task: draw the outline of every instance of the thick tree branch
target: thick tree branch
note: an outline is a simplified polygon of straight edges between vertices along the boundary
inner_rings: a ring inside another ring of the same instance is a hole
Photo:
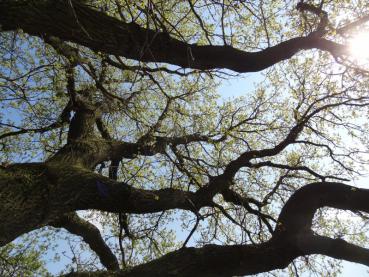
[[[88,47],[93,50],[137,60],[144,62],[162,62],[180,66],[184,68],[191,68],[203,70],[218,68],[224,68],[239,72],[250,72],[262,70],[291,57],[301,50],[317,48],[329,52],[335,56],[347,53],[346,46],[314,36],[301,37],[293,38],[261,51],[257,52],[246,52],[227,46],[200,45],[187,43],[170,37],[169,33],[145,29],[134,23],[126,23],[87,6],[76,0],[66,1],[61,0],[53,1],[24,1],[3,0],[0,4],[0,23],[3,31],[22,29],[28,34],[41,37],[48,36],[54,36],[66,41],[70,41]]]
[[[208,198],[211,198],[218,193],[223,190],[229,188],[232,184],[233,178],[240,168],[247,167],[251,166],[250,160],[257,158],[267,157],[276,155],[285,149],[289,145],[294,142],[303,129],[308,119],[300,122],[293,126],[287,135],[283,140],[273,147],[260,150],[255,150],[247,151],[241,155],[237,158],[228,163],[224,171],[224,173],[211,179],[209,183],[197,192],[202,195],[207,195]]]
[[[192,74],[196,73],[196,71],[182,72],[184,71],[180,69],[176,70],[171,70],[166,67],[153,67],[153,68],[145,66],[139,65],[141,66],[128,65],[124,63],[120,58],[119,62],[118,62],[108,57],[107,56],[106,62],[110,65],[123,70],[137,71],[141,71],[147,73],[151,73],[158,72],[162,71],[171,74],[175,74],[181,76],[188,76]]]
[[[182,209],[194,211],[205,205],[212,206],[212,201],[208,199],[207,204],[198,194],[172,189],[163,189],[155,191],[137,189],[83,169],[77,167],[36,164],[22,164],[1,168],[0,195],[0,218],[3,223],[0,228],[0,244],[3,245],[25,232],[35,229],[58,219],[60,214],[85,209],[96,209],[109,212],[150,213],[172,209]],[[297,256],[314,253],[321,253],[337,257],[351,259],[349,253],[340,255],[320,248],[306,249],[301,246],[301,236],[311,236],[311,224],[315,211],[324,206],[355,211],[369,212],[369,190],[356,188],[339,183],[320,182],[307,185],[293,194],[282,210],[272,240],[267,243],[256,246],[208,246],[199,249],[191,248],[185,248],[166,255],[155,261],[136,267],[127,273],[120,272],[118,276],[170,276],[173,272],[179,276],[188,276],[196,273],[202,276],[227,276],[257,273],[285,267]],[[359,251],[352,248],[351,252]]]
[[[146,190],[134,188],[124,183],[115,181],[77,166],[71,166],[67,163],[60,162],[48,164],[16,164],[0,169],[0,220],[4,223],[0,224],[0,246],[4,245],[24,233],[41,227],[58,219],[61,214],[80,210],[95,209],[103,211],[118,213],[153,213],[173,209],[181,209],[195,211],[204,206],[212,206],[212,201],[200,198],[194,193],[174,189]]]
[[[324,207],[328,207],[345,210],[369,212],[369,190],[349,186],[341,183],[331,182],[318,182],[309,184],[296,191],[287,202],[281,212],[278,221],[279,230],[287,231],[290,233],[296,233],[306,231],[310,231],[313,217],[317,209]]]
[[[341,209],[369,212],[369,190],[356,188],[339,183],[330,183],[324,182],[310,184],[294,193],[283,208],[274,234],[271,240],[265,243],[254,246],[245,245],[225,246],[208,245],[202,248],[184,248],[168,254],[154,261],[138,266],[127,272],[112,273],[112,276],[191,276],[223,276],[248,275],[286,267],[296,257],[313,254],[321,254],[336,258],[368,265],[369,250],[350,244],[340,239],[333,239],[314,235],[310,229],[312,218],[317,209],[326,206]],[[68,276],[87,276],[86,273],[76,273]]]
[[[135,267],[130,272],[111,272],[109,276],[131,277],[160,276],[232,276],[249,275],[281,268],[284,268],[296,258],[300,256],[315,254],[323,254],[337,259],[341,259],[366,265],[369,265],[369,250],[346,242],[344,240],[304,234],[299,239],[298,243],[294,244],[285,239],[273,239],[268,242],[255,246],[244,245],[228,246],[209,245],[202,248],[184,248],[168,254],[157,260]],[[106,276],[107,272],[86,272],[84,273],[73,273],[66,275],[71,277],[94,276]]]
[[[197,134],[186,135],[177,137],[161,137],[153,136],[149,141],[129,142],[96,138],[92,136],[91,128],[93,128],[94,121],[94,117],[91,113],[87,113],[84,118],[82,113],[80,119],[82,123],[79,125],[78,117],[71,123],[76,125],[76,135],[80,136],[80,139],[71,142],[66,145],[54,156],[49,159],[49,162],[69,161],[70,163],[82,165],[87,168],[93,168],[98,164],[104,161],[112,160],[119,161],[123,159],[131,159],[140,155],[143,156],[152,156],[158,154],[164,154],[168,146],[173,145],[180,145],[203,141],[215,143],[219,141],[208,136]],[[102,121],[98,122],[98,128],[101,133]]]
[[[320,254],[328,256],[337,259],[358,263],[369,266],[369,249],[363,248],[352,244],[345,241],[341,239],[333,239],[328,237],[318,236],[304,236],[301,240],[299,244],[300,248],[307,254]]]
[[[82,219],[75,213],[69,213],[48,224],[54,227],[60,228],[64,228],[71,233],[81,237],[99,257],[102,264],[109,270],[119,270],[119,264],[117,259],[103,239],[99,230],[92,224],[87,221]]]
[[[273,241],[256,246],[242,245],[228,246],[210,245],[200,248],[184,248],[168,254],[156,260],[133,268],[129,271],[125,272],[111,272],[109,276],[132,277],[164,277],[175,276],[179,277],[198,276],[210,277],[215,276],[223,277],[247,275],[254,274],[280,268],[285,268],[298,254],[295,248],[285,248],[282,244],[277,241]],[[91,276],[106,276],[107,272],[95,272],[96,275],[88,275],[89,273],[72,273],[66,276],[74,277]]]
[[[303,129],[308,120],[308,119],[300,122],[291,128],[289,132],[285,138],[273,147],[259,150],[254,150],[248,151],[242,154],[236,159],[232,161],[227,165],[225,170],[224,175],[233,177],[239,169],[245,166],[250,166],[250,160],[253,159],[267,157],[274,156],[278,154],[282,151],[288,146],[295,141]]]

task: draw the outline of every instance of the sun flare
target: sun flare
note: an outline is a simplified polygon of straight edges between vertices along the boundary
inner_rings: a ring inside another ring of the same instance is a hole
[[[369,32],[364,32],[366,33],[360,33],[354,36],[350,41],[350,51],[351,55],[355,57],[357,59],[369,59]]]

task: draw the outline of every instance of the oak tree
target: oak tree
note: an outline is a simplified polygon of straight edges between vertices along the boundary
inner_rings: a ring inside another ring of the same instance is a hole
[[[0,74],[0,160],[0,265],[5,276],[47,274],[41,254],[51,249],[60,229],[65,230],[72,257],[63,273],[72,276],[234,276],[262,273],[280,276],[282,270],[297,275],[303,272],[316,272],[325,275],[339,273],[341,259],[369,266],[367,229],[369,206],[369,190],[354,186],[350,181],[363,174],[368,160],[368,70],[364,53],[353,53],[349,40],[368,28],[369,8],[367,1],[215,0],[147,0],[143,1],[121,0],[89,1],[67,0],[0,0],[1,49]],[[220,98],[218,89],[225,81],[248,77],[250,85],[240,97],[226,99],[226,91]]]

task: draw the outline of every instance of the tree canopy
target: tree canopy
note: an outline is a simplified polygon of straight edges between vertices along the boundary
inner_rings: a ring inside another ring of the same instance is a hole
[[[351,40],[369,30],[369,5],[367,1],[219,0],[95,0],[0,0],[0,162],[0,275],[9,276],[48,275],[44,253],[55,251],[57,260],[62,255],[55,244],[64,238],[70,250],[70,262],[60,274],[67,276],[237,276],[259,274],[281,276],[282,272],[297,276],[303,272],[334,276],[339,272],[342,259],[369,266],[368,229],[369,189],[358,187],[351,182],[366,173],[368,160],[369,68],[365,50],[353,52]],[[230,98],[218,92],[224,82],[246,78],[250,84],[241,96]]]

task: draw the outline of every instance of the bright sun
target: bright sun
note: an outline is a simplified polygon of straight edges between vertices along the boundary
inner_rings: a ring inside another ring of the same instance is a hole
[[[368,59],[369,57],[369,33],[365,32],[367,33],[360,33],[354,36],[350,41],[350,52],[352,56],[353,56],[357,59]]]

